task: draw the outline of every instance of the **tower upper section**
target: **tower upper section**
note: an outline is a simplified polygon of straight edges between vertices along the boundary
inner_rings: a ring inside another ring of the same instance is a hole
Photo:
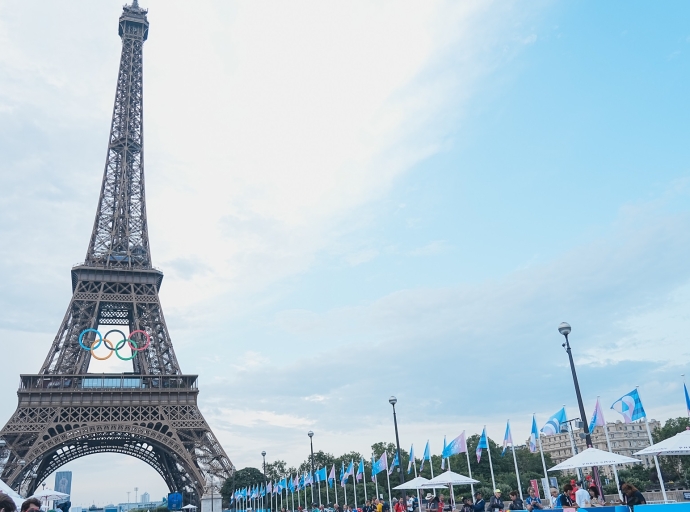
[[[124,269],[152,269],[147,223],[145,199],[143,117],[143,44],[148,36],[149,23],[146,16],[147,10],[140,8],[136,0],[132,4],[124,6],[119,22],[119,34],[122,39],[122,47],[106,162],[95,221],[85,261],[85,266]]]

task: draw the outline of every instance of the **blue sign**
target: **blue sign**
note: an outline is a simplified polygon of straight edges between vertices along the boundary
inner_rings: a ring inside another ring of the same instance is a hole
[[[182,506],[182,493],[169,493],[167,502],[168,510],[173,511],[181,510]]]

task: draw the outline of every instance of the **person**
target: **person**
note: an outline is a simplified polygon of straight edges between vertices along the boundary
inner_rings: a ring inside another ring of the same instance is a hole
[[[0,512],[15,512],[17,508],[15,503],[13,499],[8,495],[0,492]]]
[[[398,500],[394,500],[394,512],[406,512],[406,506],[403,501],[403,498],[399,498]]]
[[[29,498],[23,502],[21,506],[21,512],[40,512],[41,508],[41,501],[36,498]]]
[[[556,507],[559,508],[572,507],[576,507],[577,505],[571,497],[571,493],[573,489],[572,484],[568,483],[563,486],[563,491],[558,497],[556,503]]]
[[[460,512],[474,512],[474,506],[470,497],[463,497],[462,500],[462,504],[460,510]]]
[[[626,483],[622,485],[624,496],[625,494],[627,504],[632,510],[635,505],[643,505],[647,503],[643,495],[634,485]]]
[[[510,491],[509,495],[511,502],[509,506],[509,510],[524,510],[524,506],[523,502],[520,498],[519,499],[518,492],[514,491]]]
[[[442,494],[440,494],[438,500],[438,512],[443,512],[445,506],[444,495]]]
[[[550,488],[550,496],[551,508],[556,508],[557,506],[558,492],[557,488]]]
[[[590,506],[590,493],[586,490],[582,481],[579,482],[579,487],[576,491],[574,497],[575,501],[580,508],[584,508]]]
[[[383,501],[382,505],[381,512],[389,512],[390,510],[390,505],[388,501]]]
[[[473,506],[474,510],[474,512],[484,512],[486,507],[486,505],[485,501],[481,492],[476,492],[474,498],[475,496],[475,501]]]
[[[540,499],[536,494],[535,489],[531,485],[528,489],[528,496],[525,500],[526,509],[530,512],[536,510],[541,510],[544,508]]]
[[[431,501],[428,506],[428,510],[438,511],[440,512],[439,507],[439,497],[434,495]]]
[[[501,497],[501,489],[495,489],[494,494],[491,498],[489,504],[489,512],[498,512],[504,510],[504,503]]]
[[[333,508],[334,512],[340,512],[340,508],[339,504],[335,503],[334,504]]]
[[[376,511],[377,512],[382,512],[382,504],[380,499],[379,498],[375,498],[374,503],[374,508]]]
[[[367,500],[365,503],[364,507],[362,508],[362,512],[373,512],[374,509],[373,508],[370,500]]]
[[[596,507],[604,505],[603,501],[600,496],[599,489],[595,485],[591,485],[588,490],[590,497],[590,502],[591,506]]]
[[[415,506],[415,501],[413,495],[410,495],[407,499],[407,512],[414,512]]]

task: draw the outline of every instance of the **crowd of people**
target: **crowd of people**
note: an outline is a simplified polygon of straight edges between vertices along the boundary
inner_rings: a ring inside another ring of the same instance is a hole
[[[527,496],[523,501],[517,491],[510,491],[508,503],[503,500],[501,490],[496,488],[487,503],[480,492],[475,493],[474,497],[463,497],[457,505],[447,501],[443,494],[436,495],[428,494],[420,507],[415,496],[410,496],[392,500],[392,509],[387,501],[379,499],[369,500],[361,507],[347,505],[342,507],[336,503],[331,506],[313,504],[311,508],[299,508],[297,512],[420,512],[424,510],[428,512],[503,512],[515,510],[523,510],[534,512],[546,509],[602,507],[606,504],[597,487],[580,482],[579,485],[571,483],[564,484],[560,493],[555,487],[550,489],[550,499],[543,501],[532,487],[527,488]],[[631,484],[621,483],[622,499],[610,504],[619,504],[628,505],[632,510],[635,505],[646,504],[646,500],[640,491]],[[281,512],[290,512],[284,507]]]
[[[6,494],[0,492],[0,512],[17,512],[17,507],[13,499]],[[27,498],[22,504],[20,508],[20,512],[41,512],[41,501],[36,498]]]

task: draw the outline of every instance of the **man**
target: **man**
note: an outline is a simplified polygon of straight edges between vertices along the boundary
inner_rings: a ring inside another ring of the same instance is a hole
[[[579,486],[575,493],[575,501],[580,508],[589,507],[590,505],[590,497],[589,493],[585,488],[584,484],[581,480],[578,484]]]
[[[362,508],[362,512],[373,512],[373,508],[370,500],[367,500],[365,503],[364,507]]]
[[[509,506],[509,510],[524,510],[524,504],[522,500],[518,496],[518,492],[512,490],[509,494],[510,500],[511,498],[511,503]]]
[[[577,505],[571,497],[571,495],[573,488],[572,484],[568,483],[563,486],[563,492],[558,496],[556,504],[557,508],[573,507],[577,507]]]
[[[21,508],[21,512],[40,512],[41,506],[41,501],[36,498],[29,498],[23,502]]]
[[[394,502],[394,512],[405,512],[406,510],[406,506],[403,501],[403,498],[401,498],[396,501],[395,499]]]
[[[525,500],[526,509],[531,512],[535,510],[541,510],[544,508],[539,497],[537,496],[534,488],[530,486],[527,490],[529,495]]]
[[[383,508],[383,505],[380,499],[378,498],[377,498],[374,500],[376,512],[382,512]]]
[[[0,512],[16,512],[16,505],[14,501],[11,497],[4,493],[0,492]]]
[[[474,512],[484,512],[486,504],[481,492],[476,492],[475,495],[475,501],[473,506],[474,510]]]
[[[407,512],[414,512],[415,505],[415,501],[413,496],[411,494],[407,499]]]
[[[500,489],[495,489],[494,494],[491,498],[489,504],[489,512],[500,512],[504,510],[504,503],[501,498],[501,494],[502,494]]]

